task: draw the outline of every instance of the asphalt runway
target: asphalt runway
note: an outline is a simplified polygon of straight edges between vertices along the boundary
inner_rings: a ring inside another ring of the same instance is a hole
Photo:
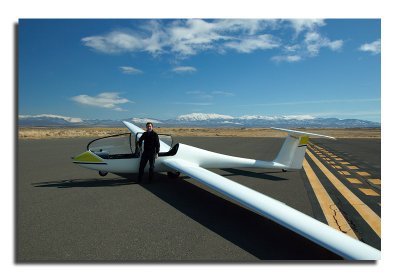
[[[82,261],[121,262],[182,262],[252,262],[262,260],[340,260],[338,256],[302,237],[230,201],[188,177],[173,179],[159,173],[152,184],[144,183],[139,185],[130,179],[111,174],[101,178],[97,173],[73,164],[70,157],[83,152],[89,139],[19,140],[18,147],[16,202],[16,262],[78,262]],[[285,203],[302,212],[327,223],[312,190],[305,170],[284,173],[276,170],[252,169],[218,169],[213,171]],[[181,142],[220,153],[257,159],[272,160],[283,142],[284,138],[177,138],[175,142]],[[351,225],[361,240],[380,249],[380,238],[375,235],[357,214],[353,212],[350,205],[338,198],[341,209],[351,221]],[[380,154],[380,141],[367,141],[363,146],[357,141],[347,143],[351,146],[343,151],[354,155],[368,166],[380,166],[376,159]],[[380,206],[375,197],[365,197],[368,203],[380,216]],[[327,149],[331,142],[314,142]],[[380,175],[380,167],[374,169],[374,176]],[[333,149],[340,151],[342,147],[333,145]],[[369,147],[367,156],[361,149]],[[330,189],[330,194],[339,196],[334,190]],[[322,173],[317,173],[327,185]],[[364,199],[361,192],[353,191]],[[318,172],[318,167],[312,166]]]

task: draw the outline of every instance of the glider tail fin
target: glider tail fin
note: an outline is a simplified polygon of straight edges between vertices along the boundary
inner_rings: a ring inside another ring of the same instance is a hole
[[[289,169],[301,169],[305,154],[309,137],[310,136],[314,136],[335,139],[335,138],[328,136],[317,134],[311,133],[292,130],[270,127],[273,129],[287,132],[288,134],[283,145],[282,146],[277,156],[274,161],[281,164],[285,165]]]

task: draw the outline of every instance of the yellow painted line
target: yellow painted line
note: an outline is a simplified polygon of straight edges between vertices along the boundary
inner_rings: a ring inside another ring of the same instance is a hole
[[[361,184],[363,183],[359,180],[355,178],[347,178],[348,181],[354,184]]]
[[[343,159],[338,157],[339,158],[334,159],[338,161],[343,161]]]
[[[364,176],[369,176],[371,175],[367,172],[360,171],[355,173],[359,174],[357,175]]]
[[[340,166],[334,166],[334,168],[338,169],[342,169],[342,167]]]
[[[371,189],[363,188],[359,188],[360,191],[369,196],[381,196],[378,193]]]
[[[347,162],[339,162],[344,165],[349,165],[351,163]]]
[[[343,196],[354,208],[368,224],[380,238],[381,234],[381,218],[355,195],[335,176],[310,152],[307,149],[307,153],[310,157],[321,170],[330,181],[333,185]]]
[[[347,171],[339,171],[339,173],[343,174],[341,175],[346,175],[347,176],[351,174]]]
[[[324,215],[328,223],[328,225],[356,239],[358,239],[354,232],[342,214],[333,201],[330,197],[326,190],[323,186],[315,173],[312,169],[308,162],[305,159],[303,162],[303,167],[314,192],[320,205]]]
[[[368,179],[368,181],[376,185],[381,185],[381,180],[379,179]]]
[[[357,166],[347,166],[349,169],[354,170],[359,169]]]

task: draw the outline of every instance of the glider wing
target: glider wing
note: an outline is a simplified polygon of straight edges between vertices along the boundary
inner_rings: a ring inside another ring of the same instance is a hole
[[[268,218],[314,242],[339,255],[346,259],[353,260],[376,260],[380,259],[380,251],[339,231],[338,231],[319,221],[278,201],[233,181],[216,174],[186,160],[172,158],[162,161],[167,167],[185,174],[237,202],[243,206],[263,216]]]

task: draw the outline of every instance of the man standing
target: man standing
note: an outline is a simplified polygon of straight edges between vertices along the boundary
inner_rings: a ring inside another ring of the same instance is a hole
[[[159,138],[157,133],[153,129],[153,124],[149,121],[146,125],[146,130],[139,139],[137,144],[138,144],[139,148],[144,140],[144,150],[141,156],[139,171],[138,182],[141,182],[145,166],[149,160],[149,182],[152,182],[154,167],[155,159],[157,159],[160,147]]]

